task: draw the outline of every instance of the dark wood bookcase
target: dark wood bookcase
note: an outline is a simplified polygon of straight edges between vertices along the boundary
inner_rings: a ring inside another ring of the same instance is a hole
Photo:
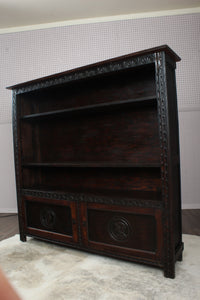
[[[180,174],[179,141],[175,73],[176,63],[180,58],[166,45],[120,57],[10,87],[13,91],[13,124],[17,193],[20,231],[20,240],[25,241],[27,236],[57,243],[100,254],[164,268],[165,277],[175,278],[175,262],[182,259],[182,252]]]

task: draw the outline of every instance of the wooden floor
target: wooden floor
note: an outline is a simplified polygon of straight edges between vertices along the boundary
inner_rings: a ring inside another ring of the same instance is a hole
[[[182,229],[184,234],[200,235],[200,209],[192,210],[186,209],[188,210],[182,210]],[[18,233],[19,233],[18,224],[18,218],[17,214],[0,214],[0,241],[10,237]]]
[[[184,209],[186,210],[182,210],[182,232],[186,234],[189,234],[196,235],[200,236],[200,209]]]
[[[0,241],[10,237],[18,233],[19,233],[18,221],[18,217],[17,214],[0,214]]]

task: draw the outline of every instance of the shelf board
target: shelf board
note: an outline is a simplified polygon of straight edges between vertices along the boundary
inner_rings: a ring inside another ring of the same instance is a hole
[[[78,168],[124,168],[159,168],[161,164],[157,163],[140,163],[120,162],[62,162],[64,163],[56,162],[46,162],[44,163],[24,163],[23,162],[22,167],[48,167],[65,168],[69,168],[73,167]]]
[[[151,96],[149,97],[145,97],[118,101],[101,103],[93,105],[82,106],[73,108],[64,109],[52,111],[40,113],[31,114],[22,116],[21,119],[26,120],[32,120],[42,118],[46,118],[60,116],[70,114],[68,115],[72,115],[82,113],[87,113],[99,112],[111,109],[120,109],[120,108],[125,106],[127,107],[134,104],[137,105],[145,104],[148,105],[152,105],[154,102],[155,104],[156,96]]]

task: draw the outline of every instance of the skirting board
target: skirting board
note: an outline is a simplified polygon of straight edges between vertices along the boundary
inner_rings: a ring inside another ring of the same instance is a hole
[[[192,204],[182,204],[182,209],[200,209],[200,203],[194,203]]]
[[[0,213],[15,213],[16,214],[17,213],[17,209],[15,208],[0,208]]]

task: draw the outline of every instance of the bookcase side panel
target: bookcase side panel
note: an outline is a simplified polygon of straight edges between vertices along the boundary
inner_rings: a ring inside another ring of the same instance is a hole
[[[15,164],[16,184],[17,195],[18,213],[19,227],[20,233],[20,237],[21,241],[26,241],[26,236],[24,232],[24,216],[22,207],[21,190],[22,182],[21,157],[21,142],[20,121],[20,108],[19,110],[20,104],[20,98],[17,94],[15,90],[13,91],[12,106],[12,115],[13,131],[14,151]]]
[[[182,241],[181,206],[181,192],[180,169],[180,163],[179,140],[179,130],[178,117],[177,102],[176,85],[176,81],[175,74],[176,64],[172,62],[170,58],[166,55],[166,73],[167,83],[168,107],[169,129],[170,159],[170,166],[171,190],[171,196],[168,201],[171,201],[171,213],[173,220],[172,219],[173,224],[174,238],[174,245],[175,251],[182,246]]]
[[[175,67],[175,62],[170,59],[171,65],[167,62],[168,57],[165,52],[156,53],[156,81],[158,105],[158,115],[160,135],[161,161],[162,198],[164,203],[163,221],[164,225],[164,250],[165,248],[164,257],[164,272],[166,277],[174,278],[175,276],[176,247],[180,241],[180,233],[181,229],[180,222],[180,184],[179,161],[178,129],[176,100],[175,79],[175,74],[173,70]],[[178,221],[175,221],[177,214],[178,216]]]

